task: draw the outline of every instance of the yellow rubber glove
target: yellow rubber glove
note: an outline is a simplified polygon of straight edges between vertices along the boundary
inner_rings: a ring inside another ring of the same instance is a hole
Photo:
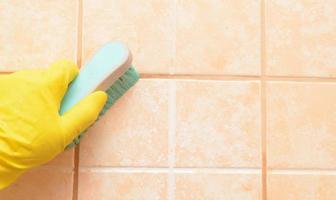
[[[51,160],[65,148],[76,136],[87,128],[95,121],[107,98],[106,94],[100,91],[93,93],[87,97],[62,116],[59,115],[59,109],[61,101],[68,87],[68,84],[75,78],[78,73],[78,69],[75,64],[69,61],[58,61],[46,69],[25,70],[5,75],[0,75],[0,189],[3,189],[12,183],[24,172],[29,169],[45,163]]]

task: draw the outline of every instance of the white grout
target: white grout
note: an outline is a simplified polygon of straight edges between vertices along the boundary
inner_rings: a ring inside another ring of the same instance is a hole
[[[82,172],[107,173],[163,173],[168,174],[168,186],[171,186],[170,190],[174,189],[175,177],[176,174],[261,174],[261,168],[219,168],[213,167],[215,168],[207,167],[199,168],[195,167],[195,168],[190,167],[190,168],[181,167],[177,168],[171,167],[161,167],[163,168],[157,167],[120,167],[80,167],[79,171]],[[336,169],[269,169],[267,174],[280,175],[327,175],[336,176]],[[55,169],[65,171],[71,171],[71,168],[65,167],[49,166],[45,166],[41,169]]]
[[[79,172],[84,172],[103,173],[169,173],[170,168],[144,168],[146,167],[140,168],[122,167],[80,167],[79,170]]]
[[[260,174],[261,172],[261,168],[169,168],[171,167],[163,168],[159,168],[141,167],[137,168],[133,167],[80,167],[79,170],[81,172],[107,173],[164,173],[169,175],[182,174]],[[170,179],[173,180],[175,179]]]
[[[168,182],[168,193],[167,191],[168,196],[168,200],[174,200],[175,198],[175,176],[174,172],[175,160],[175,147],[176,143],[175,139],[176,131],[176,81],[174,80],[170,80],[169,83],[169,89],[168,110],[169,108],[168,115],[169,126],[168,129],[168,145],[169,149],[168,156],[169,167]]]
[[[279,175],[327,175],[336,176],[336,169],[269,169],[268,172],[268,174]]]
[[[168,192],[167,190],[168,197],[168,200],[175,200],[175,187],[176,189],[175,180],[175,175],[173,170],[170,170],[168,177],[168,190],[167,188]]]
[[[200,75],[190,74],[141,74],[141,78],[144,79],[163,79],[186,80],[192,80],[203,81],[201,80],[210,81],[259,81],[263,79],[264,79],[265,82],[293,82],[314,83],[334,83],[336,82],[336,78],[334,77],[297,77],[275,76],[263,75],[265,76],[243,75],[206,75],[198,74]]]
[[[171,66],[169,68],[169,74],[172,75],[176,73],[176,65],[177,49],[176,45],[177,41],[176,37],[177,29],[177,0],[174,0],[173,3],[173,13],[169,13],[172,18],[172,33],[173,31],[172,38],[172,50],[173,50],[172,54],[173,56]]]
[[[174,171],[178,174],[260,174],[261,172],[261,168],[175,168]]]
[[[168,128],[168,134],[169,152],[168,157],[169,167],[172,168],[174,167],[175,163],[175,144],[176,124],[176,81],[174,80],[170,80],[169,83],[169,90],[168,109],[169,109],[168,114],[168,119],[169,123]]]

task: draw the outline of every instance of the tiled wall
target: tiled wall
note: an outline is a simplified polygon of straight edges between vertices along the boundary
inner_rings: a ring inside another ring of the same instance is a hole
[[[0,199],[9,200],[182,200],[333,200],[336,194],[336,1],[332,0],[103,0],[63,0],[37,1],[15,0],[0,2],[0,71],[7,71],[44,66],[58,58],[68,58],[77,60],[78,64],[85,63],[96,49],[107,41],[122,40],[129,44],[134,56],[134,64],[143,76],[140,82],[132,89],[95,125],[76,151],[68,151],[52,162],[28,173],[10,188],[0,192]]]

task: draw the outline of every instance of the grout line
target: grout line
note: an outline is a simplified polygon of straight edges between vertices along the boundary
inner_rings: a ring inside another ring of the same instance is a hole
[[[261,76],[261,92],[260,96],[261,104],[261,151],[262,155],[261,162],[262,167],[261,174],[261,187],[262,200],[267,200],[267,123],[266,118],[267,113],[266,106],[267,101],[266,86],[266,76],[265,78],[267,61],[266,58],[266,26],[265,22],[266,18],[265,13],[265,0],[261,0],[260,3],[260,54]]]
[[[262,168],[223,168],[199,167],[201,168],[193,167],[179,167],[175,168],[165,167],[91,167],[83,166],[85,167],[80,167],[79,171],[82,172],[120,173],[166,173],[168,174],[172,172],[179,174],[197,173],[218,174],[260,174]],[[336,169],[330,169],[308,168],[278,168],[274,169],[268,169],[268,174],[281,175],[336,175]],[[61,166],[45,165],[38,168],[44,170],[55,170],[63,172],[71,172],[74,170],[70,167],[66,166]]]
[[[142,167],[137,168],[133,167],[80,167],[79,171],[82,172],[108,173],[166,173],[170,176],[170,173],[177,174],[175,173],[182,174],[260,174],[261,170],[260,168],[174,168],[164,167],[160,168]]]
[[[175,190],[176,186],[175,183],[175,172],[174,174],[175,158],[176,134],[176,81],[172,79],[169,83],[169,92],[168,107],[169,111],[168,118],[169,127],[168,140],[169,144],[168,145],[169,150],[168,154],[169,156],[168,160],[169,168],[169,172],[167,182],[167,200],[175,200]],[[173,3],[173,16],[173,22],[172,26],[173,30],[173,55],[172,66],[169,67],[169,76],[175,76],[176,70],[176,64],[177,50],[176,46],[177,12],[177,0],[174,0]],[[141,74],[145,77],[150,77],[145,74]]]
[[[140,73],[141,79],[163,79],[186,80],[197,80],[216,81],[220,80],[227,81],[259,81],[263,79],[267,82],[274,82],[278,81],[287,82],[302,82],[323,83],[336,83],[336,77],[315,77],[301,76],[303,77],[297,76],[271,76],[263,75],[265,76],[249,75],[208,75],[186,74],[152,74],[144,73],[146,74]],[[0,74],[9,74],[14,72],[16,71],[0,71]],[[81,60],[77,62],[81,64]]]
[[[83,0],[78,0],[78,10],[77,27],[77,64],[80,68],[82,65],[82,43],[83,35],[82,31],[83,27]]]
[[[261,82],[261,96],[260,94],[261,102],[261,142],[262,162],[262,195],[263,193],[262,199],[265,200],[267,199],[267,123],[266,119],[267,115],[266,105],[267,101],[266,92],[266,83],[264,79],[262,79]]]
[[[169,129],[168,133],[169,149],[169,159],[168,157],[169,162],[169,166],[170,168],[174,168],[175,164],[175,142],[176,122],[176,83],[174,80],[170,80],[172,81],[169,81],[169,90],[168,109],[169,109],[168,113]]]
[[[301,77],[295,76],[291,77],[283,76],[264,76],[264,79],[267,81],[278,81],[289,82],[287,81],[294,82],[336,82],[336,78],[326,77],[325,78],[321,77]]]
[[[168,196],[168,200],[174,200],[175,198],[175,176],[174,172],[175,160],[175,149],[176,141],[175,137],[176,131],[176,81],[174,80],[170,80],[169,83],[169,91],[168,110],[169,108],[168,115],[169,127],[168,140],[169,154],[168,152],[169,157],[168,160],[169,164],[168,185],[168,193],[167,191]]]
[[[181,79],[200,80],[242,80],[240,79],[247,80],[259,80],[260,78],[259,76],[239,75],[201,75],[181,74],[140,74],[141,78],[146,79]]]
[[[74,167],[73,184],[73,200],[77,200],[78,198],[78,193],[79,177],[79,158],[80,144],[79,144],[75,147],[74,152]]]
[[[83,35],[82,30],[83,32],[83,0],[78,0],[78,7],[77,26],[77,66],[81,67],[82,63],[82,41]],[[78,184],[79,178],[79,157],[80,145],[77,145],[74,150],[74,164],[73,183],[73,193],[72,200],[78,200],[78,188],[79,182]]]
[[[172,75],[176,73],[176,64],[177,50],[176,46],[177,36],[177,0],[174,0],[173,3],[173,13],[169,13],[173,15],[174,16],[170,16],[173,18],[172,21],[172,27],[173,31],[172,45],[173,52],[172,53],[173,57],[171,62],[172,64],[169,68],[169,74]]]
[[[268,172],[269,174],[280,175],[329,175],[336,176],[336,170],[334,169],[292,169],[288,168],[290,169],[269,169]]]
[[[168,74],[141,74],[141,78],[144,79],[164,79],[185,80],[183,79],[190,80],[208,80],[212,81],[221,80],[228,80],[249,81],[257,81],[263,79],[266,81],[274,81],[295,82],[336,82],[336,77],[307,77],[291,76],[293,77],[287,76],[270,76],[264,75],[260,76],[248,75],[205,75],[183,74],[176,74],[172,75]]]

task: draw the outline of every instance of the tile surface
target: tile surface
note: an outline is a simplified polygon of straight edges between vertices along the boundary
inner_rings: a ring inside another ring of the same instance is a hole
[[[336,7],[336,1],[332,0],[315,1],[311,0],[298,0],[294,1],[288,0],[274,0],[270,1],[266,1],[266,33],[267,39],[266,43],[267,47],[267,73],[273,75],[315,76],[336,77],[336,66],[335,62],[336,58],[336,23],[335,19]]]
[[[55,60],[62,58],[75,59],[76,48],[77,24],[76,20],[77,14],[77,1],[59,1],[55,0],[47,1],[40,0],[31,2],[23,0],[15,1],[0,1],[1,10],[0,15],[0,26],[2,27],[0,33],[0,71],[11,71],[28,68],[37,67],[45,67]]]
[[[269,84],[267,89],[268,99],[267,111],[268,135],[268,163],[271,168],[331,168],[335,169],[336,165],[336,137],[335,133],[336,127],[336,106],[335,102],[336,96],[336,84],[330,83],[288,83],[274,82]]]
[[[176,189],[175,194],[176,200],[224,200],[228,199],[233,200],[260,200],[260,176],[258,175],[244,174],[246,175],[234,174],[176,174]]]
[[[4,190],[0,191],[0,199],[7,200],[62,200],[72,200],[73,183],[72,181],[73,173],[70,171],[66,171],[58,170],[54,168],[48,169],[44,167],[43,168],[39,167],[25,174],[21,177],[12,185]]]
[[[177,106],[176,110],[177,114],[176,119],[176,166],[201,167],[255,167],[260,166],[260,119],[259,86],[258,82],[222,81],[177,81],[177,87],[176,102]]]
[[[100,200],[112,199],[115,200],[166,200],[167,194],[166,175],[162,174],[129,173],[108,173],[100,172],[96,173],[92,172],[81,172],[79,182],[79,200],[93,200],[91,199]]]
[[[46,164],[47,166],[51,166],[64,167],[73,168],[74,162],[74,149],[70,149],[72,150],[67,150],[62,153]]]
[[[315,1],[311,0],[237,0],[233,1],[211,0],[122,0],[28,1],[0,1],[0,72],[47,66],[57,58],[76,59],[77,39],[82,43],[82,63],[86,62],[99,47],[110,41],[122,41],[128,44],[133,54],[133,64],[144,77],[116,103],[103,118],[93,126],[81,143],[79,162],[78,200],[169,200],[261,200],[263,189],[267,190],[267,200],[333,200],[336,195],[336,180],[334,172],[336,168],[336,81],[332,78],[336,76],[336,2],[332,0]],[[73,183],[74,151],[66,151],[48,163],[25,174],[15,184],[0,192],[0,200],[73,200]],[[261,140],[261,125],[266,125],[267,161],[267,188],[263,188],[261,172]],[[262,58],[265,63],[266,76],[283,76],[274,81],[260,78]],[[261,97],[260,80],[266,80],[265,98]],[[77,24],[83,24],[82,38],[77,38]],[[79,17],[80,2],[83,3],[83,17]],[[262,109],[266,98],[266,113],[261,114]],[[288,76],[295,80],[300,78],[300,82],[289,81]]]
[[[122,41],[128,44],[133,54],[133,63],[141,73],[169,73],[169,68],[172,64],[173,54],[173,41],[174,36],[172,22],[171,6],[173,1],[167,0],[131,0],[86,0],[84,4],[83,34],[84,38],[83,43],[84,60],[88,60],[95,50],[107,42],[112,41]]]
[[[239,0],[233,1],[211,0],[201,0],[197,1],[191,0],[177,0],[176,33],[176,73],[183,74],[233,74],[254,75],[259,74],[260,66],[260,19],[259,15],[260,9],[258,0]]]
[[[141,80],[134,88],[127,92],[108,112],[89,132],[81,144],[80,157],[80,166],[167,166],[167,155],[168,143],[167,139],[168,127],[168,82],[163,80]]]
[[[290,200],[331,200],[335,199],[336,193],[336,179],[335,175],[294,175],[270,175],[268,181],[268,196],[270,200],[285,200],[283,199]]]

